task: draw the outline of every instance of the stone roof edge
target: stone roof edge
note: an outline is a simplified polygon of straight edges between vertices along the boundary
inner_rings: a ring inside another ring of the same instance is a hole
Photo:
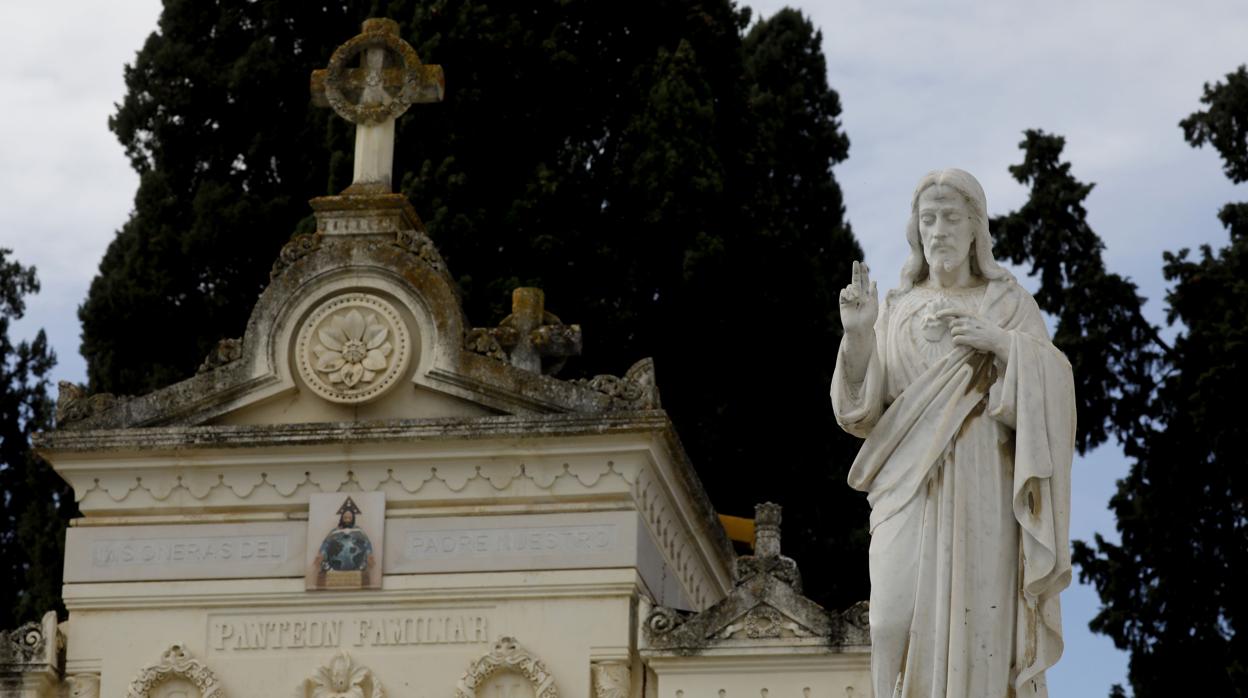
[[[662,431],[666,447],[674,460],[680,464],[677,473],[682,480],[682,485],[690,495],[706,540],[711,541],[715,546],[714,554],[722,561],[728,577],[726,586],[731,587],[731,571],[736,554],[726,531],[693,464],[690,460],[674,427]]]
[[[260,446],[310,446],[331,443],[351,443],[445,439],[536,438],[555,436],[585,436],[652,431],[674,432],[674,428],[665,411],[660,409],[625,412],[534,414],[357,422],[353,421],[254,425],[186,425],[58,430],[35,433],[32,440],[37,452],[60,453],[112,451],[183,450],[190,448],[244,448]],[[682,448],[678,456],[688,470],[692,468]]]

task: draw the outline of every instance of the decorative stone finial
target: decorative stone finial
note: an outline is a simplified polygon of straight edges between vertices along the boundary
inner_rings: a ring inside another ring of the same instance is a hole
[[[769,502],[757,504],[755,508],[755,541],[754,548],[755,556],[764,558],[777,557],[781,555],[781,535],[780,531],[782,506]]]
[[[337,48],[332,55],[326,69],[314,71],[311,77],[312,101],[319,106],[331,106],[338,115],[356,125],[354,172],[353,184],[343,193],[382,194],[391,192],[395,120],[413,104],[442,101],[444,94],[444,77],[440,65],[423,65],[413,47],[400,37],[397,23],[390,19],[374,18],[363,22],[362,32]]]
[[[544,309],[544,293],[540,288],[520,287],[512,292],[512,313],[501,321],[497,328],[475,328],[468,333],[466,344],[470,350],[500,359],[507,358],[513,366],[537,373],[543,372],[542,358],[554,359],[556,363],[545,372],[555,373],[567,357],[581,354],[582,344],[580,325],[564,325],[560,319]]]

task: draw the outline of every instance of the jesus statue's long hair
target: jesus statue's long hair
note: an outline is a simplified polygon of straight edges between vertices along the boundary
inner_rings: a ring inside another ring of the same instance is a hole
[[[910,218],[906,227],[906,236],[910,249],[910,255],[902,269],[899,287],[889,295],[905,293],[929,277],[929,267],[923,249],[919,228],[918,200],[926,189],[938,185],[948,187],[958,192],[964,199],[970,217],[974,224],[974,240],[969,252],[972,275],[988,280],[1014,281],[1013,275],[998,264],[992,254],[992,240],[989,230],[986,209],[986,197],[980,183],[969,173],[961,169],[950,168],[930,172],[921,179],[913,193]]]

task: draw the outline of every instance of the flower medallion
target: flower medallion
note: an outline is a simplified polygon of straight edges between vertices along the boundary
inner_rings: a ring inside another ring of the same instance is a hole
[[[302,326],[298,339],[297,354],[300,373],[306,383],[314,392],[331,401],[342,403],[362,403],[377,397],[395,384],[405,371],[411,350],[409,337],[405,323],[391,304],[375,296],[359,293],[352,293],[336,297],[324,303],[311,314]]]

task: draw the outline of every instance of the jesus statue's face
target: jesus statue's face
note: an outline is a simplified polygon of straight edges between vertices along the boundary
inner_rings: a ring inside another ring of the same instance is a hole
[[[971,218],[964,198],[953,188],[937,184],[929,187],[921,193],[918,201],[919,229],[924,254],[929,266],[934,270],[953,271],[963,264],[968,263],[970,250],[974,237],[974,222]]]

